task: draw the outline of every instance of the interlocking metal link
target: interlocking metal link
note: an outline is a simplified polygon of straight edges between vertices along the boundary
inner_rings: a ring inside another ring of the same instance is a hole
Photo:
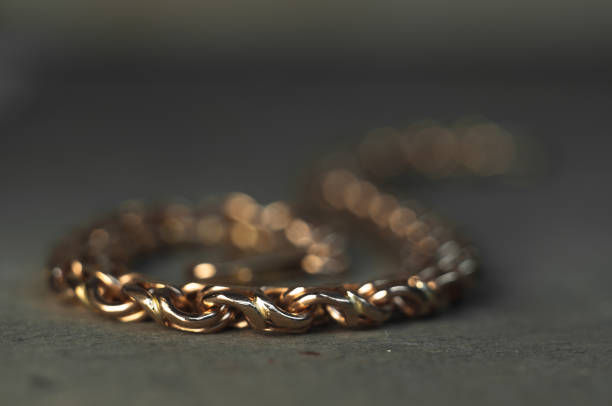
[[[74,290],[76,296],[82,303],[96,311],[107,315],[120,321],[136,321],[145,319],[147,314],[145,309],[124,293],[122,282],[114,276],[100,271],[96,271],[89,280],[79,283]],[[124,281],[128,278],[123,278]]]
[[[230,307],[242,316],[249,326],[260,331],[277,332],[292,332],[297,333],[306,331],[311,325],[313,321],[313,316],[311,312],[293,312],[286,310],[274,303],[271,297],[267,295],[260,289],[234,287],[214,286],[203,292],[201,299],[203,303],[210,305],[225,305]]]
[[[200,333],[214,332],[223,329],[232,321],[233,315],[225,305],[207,308],[201,301],[192,302],[188,300],[182,291],[172,286],[156,286],[147,288],[139,284],[130,284],[123,287],[123,292],[148,313],[154,320],[167,327],[189,332]]]
[[[475,249],[457,235],[452,228],[432,213],[401,202],[393,196],[379,191],[378,187],[360,175],[360,171],[376,175],[394,170],[400,166],[395,145],[412,145],[421,152],[418,156],[411,152],[405,157],[416,169],[435,177],[460,164],[473,171],[482,170],[487,176],[503,167],[500,163],[486,163],[479,148],[491,140],[481,139],[481,128],[475,137],[468,130],[436,129],[421,129],[402,138],[395,133],[383,135],[388,144],[376,144],[374,156],[364,155],[363,145],[356,152],[358,167],[343,161],[341,165],[319,166],[312,177],[308,198],[299,211],[317,214],[309,220],[294,215],[295,209],[282,202],[261,205],[247,195],[237,193],[198,205],[174,204],[149,208],[135,202],[124,204],[119,211],[69,235],[58,244],[51,254],[48,264],[51,286],[65,297],[78,301],[97,312],[122,322],[132,322],[151,319],[168,328],[196,333],[212,333],[228,328],[249,327],[263,332],[303,333],[312,327],[332,322],[347,328],[373,327],[397,317],[419,317],[432,314],[460,298],[473,281],[477,268]],[[364,233],[373,236],[392,252],[398,269],[396,276],[362,283],[323,287],[295,286],[291,287],[247,286],[260,273],[298,267],[309,274],[334,275],[347,270],[348,262],[340,228],[351,234],[356,226]],[[196,264],[190,269],[193,281],[180,286],[173,286],[130,271],[135,261],[166,249],[216,247],[226,251],[229,262]],[[496,159],[509,159],[498,150]],[[232,283],[218,283],[224,277]],[[446,161],[436,163],[440,155]],[[372,146],[371,138],[363,143]],[[475,156],[479,163],[468,161]],[[426,163],[428,150],[431,163]],[[433,144],[427,147],[426,138]],[[461,147],[461,154],[453,149]]]

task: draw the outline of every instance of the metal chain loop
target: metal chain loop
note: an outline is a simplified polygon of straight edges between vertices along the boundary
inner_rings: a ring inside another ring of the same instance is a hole
[[[503,173],[513,153],[513,145],[505,135],[479,123],[479,128],[416,127],[405,134],[392,131],[368,137],[352,156],[317,166],[306,189],[310,192],[297,211],[316,214],[314,222],[295,216],[296,209],[280,201],[262,206],[247,195],[237,193],[199,205],[174,204],[150,208],[136,202],[125,203],[119,211],[71,234],[61,241],[51,254],[48,264],[51,287],[65,297],[73,298],[99,313],[123,322],[151,319],[168,328],[197,333],[217,332],[229,327],[241,328],[248,327],[264,332],[302,333],[317,325],[333,322],[344,327],[375,327],[395,316],[414,317],[429,315],[459,299],[472,283],[477,269],[476,251],[438,217],[413,205],[402,204],[396,197],[382,192],[362,174],[374,179],[395,173],[407,165],[432,177],[448,175],[459,166],[481,175]],[[358,223],[360,229],[373,236],[394,254],[400,272],[396,276],[363,283],[324,287],[265,287],[248,286],[256,274],[298,267],[310,274],[337,274],[348,268],[343,236],[334,230],[342,229],[351,234]],[[191,268],[192,281],[178,287],[129,272],[134,260],[166,249],[201,247],[221,247],[232,260],[224,263],[198,263]],[[499,141],[493,162],[483,154],[483,147]],[[224,277],[234,282],[218,283]]]

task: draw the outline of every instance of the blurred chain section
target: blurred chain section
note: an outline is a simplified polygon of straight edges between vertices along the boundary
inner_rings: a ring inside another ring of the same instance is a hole
[[[413,124],[403,129],[388,127],[377,128],[368,132],[357,148],[340,151],[322,160],[316,167],[318,171],[328,170],[332,168],[344,168],[374,180],[380,180],[411,171],[433,179],[465,175],[482,177],[500,175],[521,169],[526,164],[517,160],[527,153],[521,145],[521,157],[516,152],[517,139],[497,124],[486,120],[466,117],[449,126],[444,126],[432,121],[425,121]]]
[[[134,201],[123,204],[118,211],[65,237],[52,252],[47,265],[52,287],[65,297],[76,299],[95,311],[124,322],[152,319],[167,327],[190,332],[215,332],[228,327],[247,328],[270,332],[301,333],[316,325],[332,322],[348,327],[364,327],[378,325],[395,316],[414,317],[431,314],[459,299],[473,282],[478,265],[474,248],[434,213],[401,202],[393,195],[380,191],[375,181],[411,169],[433,178],[451,176],[461,172],[483,176],[507,173],[515,158],[515,145],[512,137],[495,124],[486,121],[445,127],[430,123],[415,125],[401,131],[389,128],[372,131],[356,149],[317,165],[308,187],[308,197],[293,208],[283,201],[262,205],[249,196],[237,193],[197,205],[175,204],[149,207]],[[357,224],[377,238],[396,255],[400,267],[392,277],[360,283],[349,283],[326,287],[288,286],[248,286],[258,274],[298,268],[309,274],[329,275],[342,273],[348,266],[344,236],[334,225],[339,222]],[[166,250],[185,247],[222,247],[229,250],[229,262],[201,262],[190,267],[190,283],[174,286],[129,271],[134,261]]]

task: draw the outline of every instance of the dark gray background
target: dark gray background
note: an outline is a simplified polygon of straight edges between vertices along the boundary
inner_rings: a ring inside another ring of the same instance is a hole
[[[487,35],[476,35],[479,20],[458,13],[455,26],[468,29],[427,42],[428,24],[413,28],[426,42],[391,40],[394,24],[375,39],[386,46],[341,47],[344,42],[328,32],[300,26],[281,45],[258,47],[254,39],[244,50],[224,43],[215,50],[196,40],[178,50],[170,41],[158,46],[151,32],[136,40],[124,27],[116,35],[134,40],[128,45],[110,35],[111,29],[90,29],[86,39],[58,33],[21,10],[6,31],[0,71],[0,280],[1,394],[9,402],[56,404],[167,403],[188,404],[245,402],[252,404],[331,402],[349,404],[404,402],[431,404],[610,404],[612,309],[610,258],[611,91],[607,28],[597,23],[608,9],[586,9],[592,18],[581,25],[567,11],[557,24],[531,22],[527,8],[513,12],[511,22]],[[457,222],[484,251],[483,277],[471,298],[457,308],[430,320],[390,324],[376,330],[352,331],[328,329],[301,336],[268,336],[249,331],[230,331],[215,335],[191,335],[165,330],[151,323],[124,325],[98,317],[81,308],[62,306],[48,291],[40,273],[49,245],[71,227],[129,198],[157,199],[179,196],[195,199],[207,194],[241,190],[263,201],[293,198],[296,176],[331,149],[355,143],[371,128],[402,125],[425,118],[452,120],[471,114],[480,114],[539,145],[541,166],[530,177],[426,183],[399,178],[389,188],[398,195],[423,199]],[[470,50],[470,37],[475,39],[474,54],[457,59],[457,50]],[[370,29],[360,25],[347,31],[347,39]],[[521,34],[519,23],[524,13],[530,32]],[[579,28],[573,43],[563,28]],[[288,46],[301,32],[306,38],[295,47]],[[232,44],[258,31],[245,30]],[[538,27],[555,29],[538,37]],[[395,57],[416,52],[421,58]],[[532,15],[537,22],[547,8]],[[270,33],[284,29],[280,22]]]

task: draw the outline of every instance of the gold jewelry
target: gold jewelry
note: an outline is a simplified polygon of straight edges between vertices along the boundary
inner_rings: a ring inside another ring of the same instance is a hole
[[[52,252],[47,265],[52,287],[65,296],[74,298],[98,312],[124,322],[153,319],[167,327],[190,332],[214,332],[229,327],[250,327],[260,331],[301,333],[313,326],[333,321],[345,327],[376,326],[397,315],[411,317],[428,315],[459,299],[473,281],[477,266],[474,248],[434,214],[400,203],[394,196],[380,192],[377,186],[363,176],[374,179],[398,172],[409,166],[431,176],[446,176],[462,170],[485,175],[505,173],[514,155],[513,140],[489,122],[468,127],[446,128],[430,125],[399,132],[388,128],[368,137],[357,151],[318,166],[306,188],[307,196],[296,208],[280,201],[263,206],[246,195],[238,193],[199,205],[174,204],[149,208],[135,202],[125,203],[117,212],[67,236]],[[262,271],[277,271],[296,265],[309,274],[339,274],[348,267],[342,234],[337,232],[343,224],[356,225],[374,235],[393,251],[399,270],[395,276],[362,283],[346,283],[328,287],[303,287],[245,286]],[[134,260],[171,248],[213,246],[225,249],[233,261],[222,263],[199,263],[191,268],[192,281],[178,287],[129,272]],[[232,283],[221,285],[218,280],[224,277]]]

